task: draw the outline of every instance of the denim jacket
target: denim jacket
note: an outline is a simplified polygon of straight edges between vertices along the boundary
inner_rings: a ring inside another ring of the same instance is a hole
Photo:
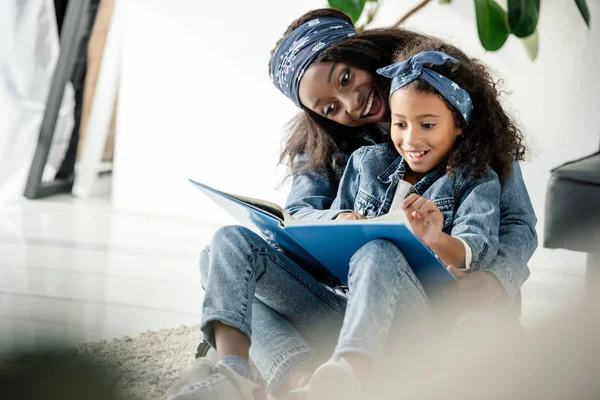
[[[537,246],[537,235],[535,229],[537,220],[525,185],[522,176],[519,163],[515,161],[510,176],[501,184],[500,209],[499,244],[498,253],[492,262],[481,269],[494,274],[505,288],[509,300],[515,300],[523,284],[530,274],[527,264]],[[286,209],[295,219],[333,219],[342,211],[330,209],[338,191],[339,181],[327,178],[317,173],[308,172],[294,175],[291,190],[286,203]],[[296,161],[299,165],[307,159],[307,155],[300,155]]]
[[[484,176],[474,178],[469,167],[459,167],[453,176],[446,174],[442,167],[437,167],[413,186],[417,194],[433,201],[443,215],[442,231],[465,241],[470,247],[472,254],[471,269],[477,269],[488,265],[498,252],[500,184],[497,174],[489,167]],[[406,168],[406,163],[391,143],[363,147],[352,154],[340,183],[336,198],[330,208],[358,212],[371,219],[388,213],[399,181],[403,179]]]

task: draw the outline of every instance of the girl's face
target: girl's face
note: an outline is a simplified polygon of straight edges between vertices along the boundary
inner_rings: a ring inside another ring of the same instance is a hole
[[[419,92],[415,91],[412,87],[408,86],[394,92],[390,101],[392,123],[391,132],[391,138],[396,148],[407,163],[411,170],[418,174],[423,174],[427,173],[436,167],[444,160],[451,150],[458,136],[462,134],[462,130],[456,126],[452,112],[438,94]]]
[[[384,121],[388,116],[388,106],[375,82],[374,76],[367,71],[340,63],[330,62],[312,64],[305,72],[301,79],[299,87],[299,97],[302,104],[320,115],[345,126],[354,127]]]

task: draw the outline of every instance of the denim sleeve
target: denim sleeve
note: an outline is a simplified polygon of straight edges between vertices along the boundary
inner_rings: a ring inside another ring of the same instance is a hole
[[[488,265],[497,254],[499,245],[499,235],[500,213],[499,205],[501,188],[497,175],[492,170],[484,177],[474,179],[470,178],[461,190],[459,206],[455,214],[451,235],[465,241],[469,246],[472,253],[470,269],[478,269]]]
[[[296,219],[306,219],[310,220],[325,219],[333,219],[343,211],[330,209],[338,188],[338,183],[335,179],[331,179],[323,174],[315,172],[303,172],[293,175],[292,186],[285,205],[285,210]],[[306,155],[302,154],[296,158],[296,165],[300,166],[307,161]]]
[[[363,153],[360,148],[350,156],[345,170],[340,182],[337,195],[331,207],[332,210],[342,210],[345,212],[350,212],[354,211],[354,205],[357,197],[360,179],[361,156]]]
[[[493,273],[503,285],[510,301],[516,298],[523,284],[529,276],[530,272],[527,263],[537,248],[538,242],[535,226],[537,221],[522,175],[519,163],[515,162],[510,176],[502,185],[500,204],[500,221],[499,238],[500,242],[498,254],[492,263],[481,269]]]

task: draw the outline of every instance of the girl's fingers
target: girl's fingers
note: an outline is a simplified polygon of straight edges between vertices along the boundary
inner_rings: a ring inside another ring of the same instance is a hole
[[[400,204],[400,208],[405,209],[405,210],[409,207],[417,200],[421,197],[413,193],[406,197]]]
[[[421,207],[428,201],[427,199],[422,197],[418,197],[411,205],[407,207],[407,209],[410,213],[411,212],[415,211],[420,212]]]

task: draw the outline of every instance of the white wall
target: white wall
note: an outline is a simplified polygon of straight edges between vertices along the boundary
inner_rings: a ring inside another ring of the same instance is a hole
[[[274,190],[284,172],[276,168],[284,124],[296,112],[295,107],[274,88],[268,77],[267,66],[270,49],[290,22],[304,12],[324,5],[325,1],[312,0],[288,2],[273,0],[216,2],[140,0],[129,0],[120,97],[113,199],[115,206],[127,210],[188,216],[213,221],[230,221],[221,211],[206,200],[185,181],[190,177],[225,190],[270,199],[283,204],[287,192]],[[542,1],[539,29],[540,50],[537,62],[530,62],[520,41],[512,37],[500,52],[485,54],[478,41],[472,0],[455,0],[450,6],[432,3],[409,20],[408,27],[446,38],[473,55],[482,57],[505,81],[510,109],[529,138],[533,152],[523,171],[539,219],[538,230],[541,238],[546,185],[551,167],[597,150],[600,140],[600,118],[598,98],[600,83],[597,72],[600,61],[600,4],[588,0],[592,18],[592,30],[587,30],[572,0]],[[532,263],[542,265],[583,264],[583,255],[564,251],[539,250]],[[389,1],[383,2],[374,26],[390,25],[417,1]]]
[[[224,218],[224,214],[188,183],[190,177],[221,189],[284,202],[286,193],[275,190],[283,175],[276,168],[284,124],[296,111],[295,106],[274,88],[270,80],[267,65],[270,51],[289,23],[306,11],[323,5],[323,1],[283,2],[278,0],[211,2],[146,0],[128,2],[126,31],[118,115],[113,198],[116,207],[136,211],[184,215],[214,220]]]

